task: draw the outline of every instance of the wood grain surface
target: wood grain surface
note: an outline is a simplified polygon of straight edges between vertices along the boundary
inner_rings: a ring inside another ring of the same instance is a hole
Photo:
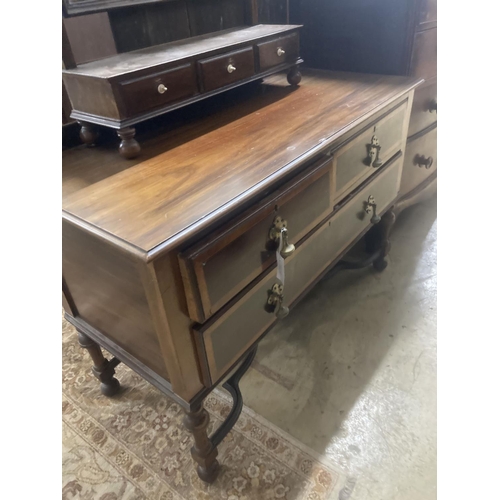
[[[190,112],[186,112],[186,123],[166,132],[157,131],[140,141],[148,155],[126,163],[111,150],[101,149],[74,148],[63,152],[63,208],[65,217],[97,234],[143,252],[150,252],[150,258],[166,251],[223,217],[233,209],[274,185],[309,160],[313,160],[328,149],[335,140],[417,86],[421,80],[404,77],[306,71],[300,88],[289,87],[281,74],[270,77],[253,94],[241,99],[224,98],[224,105],[201,119],[188,120]]]

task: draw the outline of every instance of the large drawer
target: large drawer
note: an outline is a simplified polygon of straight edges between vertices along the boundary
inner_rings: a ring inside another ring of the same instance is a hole
[[[298,32],[290,35],[269,41],[257,44],[257,49],[259,56],[260,71],[263,71],[269,68],[288,62],[296,61],[299,56],[299,37]]]
[[[417,33],[415,36],[411,66],[411,75],[429,80],[437,75],[437,28],[435,28]]]
[[[333,177],[330,158],[323,158],[284,186],[208,237],[183,252],[178,258],[185,288],[190,318],[201,323],[211,316],[254,279],[275,262],[276,243],[270,236],[270,231],[277,217],[286,221],[289,243],[295,243],[312,229],[333,210]]]
[[[415,136],[415,138],[408,141],[406,151],[402,177],[400,193],[402,197],[423,182],[432,174],[437,170],[437,128],[436,124],[427,131],[421,135]]]
[[[286,271],[284,293],[284,300],[287,305],[292,302],[328,267],[331,262],[365,230],[371,225],[371,215],[365,211],[369,196],[373,196],[380,213],[394,201],[398,193],[402,164],[402,157],[398,155],[377,177],[342,206],[309,237],[303,242],[286,262],[285,267]],[[272,324],[276,319],[273,313],[267,312],[266,305],[270,290],[276,282],[276,270],[274,266],[253,288],[241,294],[218,314],[205,324],[195,328],[195,337],[202,365],[204,383],[209,387],[223,376],[227,371],[259,338]]]
[[[198,92],[194,65],[191,63],[179,67],[129,80],[119,82],[118,87],[121,94],[127,111],[127,115],[134,115],[172,103],[178,100],[194,95]]]
[[[220,88],[246,78],[253,76],[255,72],[253,46],[200,61],[198,63],[200,69],[203,86],[205,92]]]
[[[332,154],[333,168],[336,176],[334,200],[336,204],[339,201],[360,184],[368,177],[374,174],[376,168],[380,168],[395,154],[401,149],[406,139],[406,120],[408,109],[408,101],[405,101],[376,123],[369,126],[365,131]],[[379,145],[378,158],[370,157],[370,151],[375,143]]]
[[[431,83],[415,91],[409,126],[408,133],[408,138],[428,127],[437,121],[437,84],[434,80],[434,83]]]

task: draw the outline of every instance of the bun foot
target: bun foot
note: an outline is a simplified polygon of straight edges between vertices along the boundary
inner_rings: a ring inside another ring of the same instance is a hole
[[[83,143],[90,147],[94,146],[96,141],[98,137],[98,133],[96,129],[92,124],[85,122],[78,122],[81,126],[80,132],[79,136]]]
[[[112,377],[111,379],[105,382],[101,383],[100,388],[101,393],[105,396],[108,397],[112,397],[116,395],[120,390],[121,387],[119,382],[116,378]]]
[[[118,130],[117,134],[121,140],[119,147],[119,152],[121,156],[127,159],[131,159],[137,157],[141,150],[139,143],[134,139],[135,133],[135,128],[131,127],[126,128]]]
[[[381,272],[385,270],[388,264],[387,260],[386,260],[382,258],[382,259],[375,260],[373,263],[373,266],[376,271]]]
[[[299,84],[301,80],[302,76],[297,66],[293,66],[290,70],[287,75],[287,80],[290,85],[295,86],[299,85]]]

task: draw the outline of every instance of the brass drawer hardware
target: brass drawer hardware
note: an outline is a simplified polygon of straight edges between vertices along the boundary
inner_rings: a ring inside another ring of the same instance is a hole
[[[278,47],[277,51],[277,55],[281,57],[281,56],[285,54],[285,50],[280,47]]]
[[[164,84],[160,84],[158,87],[158,91],[160,94],[164,94],[168,89]]]
[[[432,99],[429,104],[429,106],[428,111],[431,113],[437,113],[437,101],[436,99]]]
[[[424,155],[417,155],[414,161],[416,165],[420,168],[424,167],[429,170],[432,166],[433,162],[434,161],[432,156],[427,157],[426,159]]]
[[[265,307],[267,312],[274,313],[277,318],[281,319],[285,317],[289,314],[289,308],[283,304],[284,299],[283,294],[283,285],[276,283],[273,285],[271,290],[268,290],[268,297],[267,302]]]
[[[376,224],[380,222],[381,218],[378,214],[377,216],[376,210],[377,206],[374,197],[371,195],[369,195],[368,199],[365,203],[365,212],[369,214],[369,213],[373,212],[373,214],[370,220],[371,224]]]
[[[271,228],[269,232],[269,238],[278,244],[279,244],[280,236],[281,235],[283,240],[282,249],[280,253],[282,257],[286,258],[290,255],[295,251],[295,246],[288,242],[288,238],[287,221],[280,216],[276,216],[273,222],[273,226]]]
[[[367,165],[372,167],[377,168],[381,167],[383,163],[380,157],[380,152],[381,148],[379,140],[375,134],[371,139],[371,143],[367,145],[368,152],[368,156],[365,161]]]
[[[236,69],[236,67],[234,65],[230,64],[227,67],[227,72],[230,73],[234,72]]]

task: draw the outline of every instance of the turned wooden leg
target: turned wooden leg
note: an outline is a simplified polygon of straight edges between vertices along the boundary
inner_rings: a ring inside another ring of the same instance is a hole
[[[200,479],[208,483],[213,483],[217,478],[220,468],[219,463],[216,458],[218,453],[217,447],[213,445],[207,434],[207,429],[209,422],[209,417],[208,413],[203,407],[201,403],[190,411],[186,410],[186,414],[183,421],[186,428],[193,434],[195,443],[191,450],[191,455],[198,465],[197,472]]]
[[[117,134],[121,140],[119,147],[119,151],[122,156],[128,159],[131,159],[135,157],[140,153],[141,149],[139,143],[134,139],[135,133],[135,127],[126,127],[128,128],[121,129],[117,131]]]
[[[289,71],[287,75],[287,80],[289,84],[295,86],[299,84],[301,80],[302,76],[298,68],[298,66],[293,66]]]
[[[79,134],[82,141],[89,147],[94,146],[98,136],[97,130],[95,126],[87,122],[79,121],[78,123],[81,125],[80,134]]]
[[[89,337],[82,332],[78,332],[78,338],[80,346],[86,349],[89,353],[92,359],[94,365],[92,369],[94,374],[101,382],[100,390],[103,395],[110,397],[116,395],[120,388],[120,382],[114,377],[115,371],[115,367],[119,362],[116,358],[111,361],[107,360],[103,355],[100,346]]]
[[[373,263],[374,269],[380,272],[386,268],[388,263],[386,259],[391,247],[390,234],[396,220],[396,216],[394,212],[394,207],[391,207],[382,217],[380,222],[376,226],[379,232],[378,238],[378,248],[380,251],[380,255]]]

